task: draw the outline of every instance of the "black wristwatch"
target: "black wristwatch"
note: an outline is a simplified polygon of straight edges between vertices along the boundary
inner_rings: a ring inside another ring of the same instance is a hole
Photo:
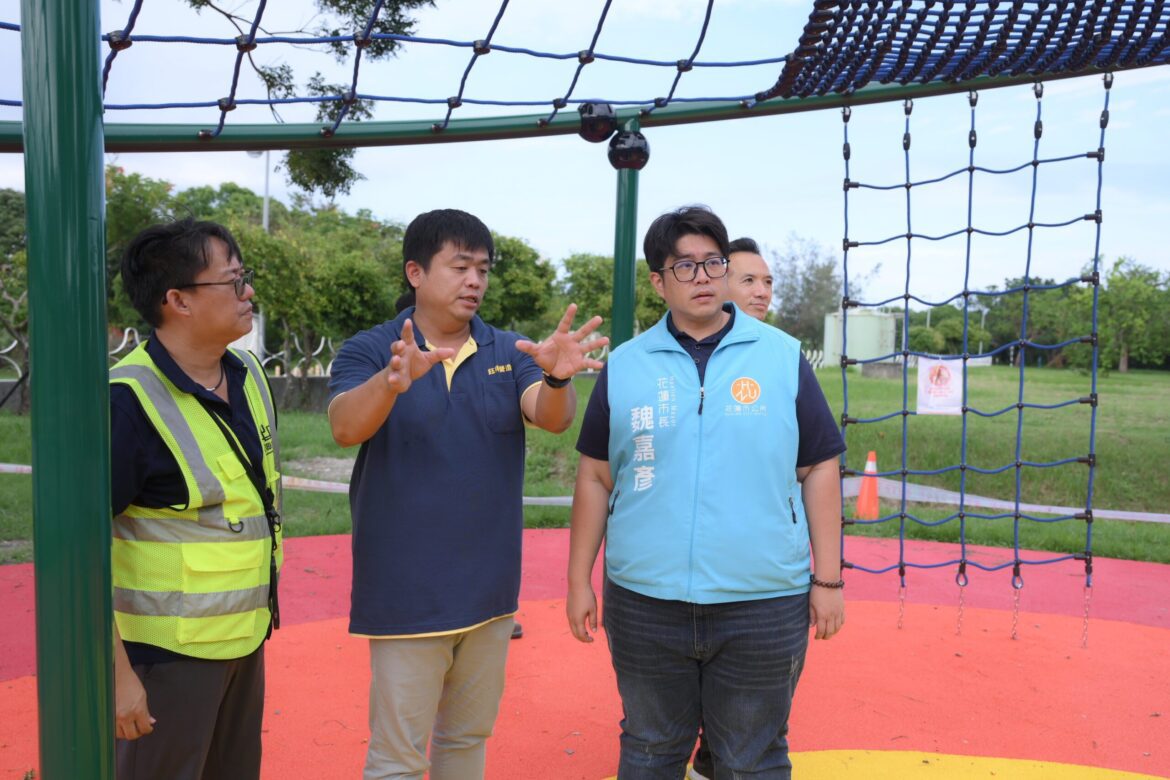
[[[572,376],[565,378],[556,378],[547,372],[543,372],[543,380],[550,388],[557,389],[563,388],[569,384],[572,380]]]

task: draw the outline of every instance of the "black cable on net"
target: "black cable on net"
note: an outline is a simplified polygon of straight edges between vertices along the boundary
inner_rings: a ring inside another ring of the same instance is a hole
[[[492,39],[507,8],[509,0],[503,0],[486,37],[476,41],[472,56],[462,76],[459,87],[458,92],[447,100],[447,112],[442,122],[433,124],[431,129],[435,132],[441,132],[448,127],[453,111],[461,106],[463,102],[463,95],[470,72],[480,57],[490,53]]]
[[[864,27],[857,32],[858,44],[850,60],[842,70],[841,76],[834,84],[834,91],[841,93],[855,90],[869,81],[866,76],[859,75],[867,64],[872,68],[874,55],[882,51],[883,44],[879,45],[878,40],[883,24],[893,7],[893,0],[881,0],[880,9],[876,11],[872,2],[865,22],[876,15],[876,22],[868,25],[868,30]]]
[[[585,66],[595,61],[594,51],[600,36],[607,16],[613,0],[606,0],[588,48],[579,52],[578,57],[578,64],[570,84],[564,95],[553,102],[553,111],[547,116],[537,121],[543,126],[548,125],[555,117],[558,112],[567,105]]]
[[[347,93],[338,97],[342,105],[331,125],[321,128],[322,137],[330,137],[335,134],[341,123],[349,113],[358,100],[357,90],[362,56],[365,49],[372,41],[372,32],[385,0],[378,0],[375,5],[363,29],[353,35],[353,42],[356,49],[350,89]]]
[[[1133,67],[1170,62],[1170,18],[1164,0],[1020,0],[901,0],[896,12],[888,2],[879,8],[873,0],[817,0],[798,43],[774,86],[757,94],[757,100],[815,96],[856,91],[875,79],[884,84],[963,82],[982,76],[1068,75],[1096,68]],[[858,68],[856,63],[867,60],[872,64]]]
[[[708,29],[714,5],[714,0],[708,0],[703,22],[694,48],[688,59],[677,61],[677,70],[672,85],[666,97],[654,99],[652,106],[643,108],[640,112],[642,116],[649,115],[653,110],[667,106],[673,98],[683,74],[692,70],[694,61],[697,57],[703,45]]]
[[[115,59],[120,52],[129,48],[132,44],[131,34],[135,25],[142,6],[142,0],[136,0],[130,14],[126,25],[121,29],[110,33],[105,37],[110,50],[105,60],[102,73],[102,94],[104,98],[109,75]]]
[[[247,54],[255,49],[257,45],[255,41],[257,31],[267,4],[267,0],[260,0],[256,13],[248,33],[237,37],[236,42],[237,53],[233,69],[231,83],[228,95],[218,100],[217,104],[220,110],[219,120],[214,130],[203,130],[199,131],[199,137],[204,139],[217,137],[223,130],[227,114],[237,107],[236,96],[243,59]]]
[[[839,55],[830,60],[823,60],[813,66],[811,70],[803,70],[794,84],[793,94],[802,97],[816,84],[824,80],[832,81],[835,75],[845,64],[856,56],[858,47],[857,39],[865,35],[864,23],[859,23],[857,16],[861,8],[861,0],[851,0],[831,35],[826,31],[822,36],[822,41],[831,41]],[[869,15],[870,8],[868,5],[862,15]]]

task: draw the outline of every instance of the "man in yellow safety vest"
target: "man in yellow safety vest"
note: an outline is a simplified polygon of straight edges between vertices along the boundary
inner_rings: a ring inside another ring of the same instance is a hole
[[[126,248],[121,270],[125,290],[138,312],[155,329],[151,336],[110,370],[111,407],[115,693],[117,777],[180,780],[259,777],[264,688],[263,642],[278,625],[277,576],[281,561],[279,455],[272,393],[257,357],[228,345],[252,330],[252,272],[243,268],[240,250],[229,231],[218,224],[187,219],[144,229]]]

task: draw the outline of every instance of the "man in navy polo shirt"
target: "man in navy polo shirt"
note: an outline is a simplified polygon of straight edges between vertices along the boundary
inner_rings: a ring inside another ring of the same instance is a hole
[[[485,324],[476,314],[488,286],[494,251],[492,236],[481,220],[462,211],[447,209],[423,213],[410,223],[403,238],[404,271],[416,300],[395,319],[356,335],[345,343],[333,363],[329,417],[334,438],[341,446],[361,445],[350,485],[354,558],[350,632],[371,638],[370,738],[364,778],[422,778],[429,766],[431,780],[474,780],[483,776],[486,739],[492,732],[504,683],[504,666],[519,594],[526,423],[560,433],[575,419],[576,397],[570,379],[581,369],[602,367],[586,354],[606,344],[605,337],[586,340],[602,321],[597,316],[575,331],[570,329],[577,307],[570,305],[553,335],[538,344]]]
[[[643,245],[652,283],[669,307],[661,322],[612,352],[589,401],[577,446],[581,454],[573,503],[566,614],[574,637],[588,642],[597,628],[598,605],[589,578],[603,538],[606,542],[605,626],[623,710],[619,780],[676,780],[683,776],[701,721],[721,775],[776,780],[792,776],[787,747],[788,712],[805,657],[810,623],[818,640],[833,636],[844,622],[839,542],[841,496],[836,458],[845,448],[830,411],[796,340],[726,304],[728,239],[722,221],[705,207],[690,207],[662,215],[649,228]]]

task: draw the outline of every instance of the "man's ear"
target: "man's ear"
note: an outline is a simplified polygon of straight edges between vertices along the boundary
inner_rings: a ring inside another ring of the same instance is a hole
[[[412,260],[408,260],[404,267],[404,272],[408,281],[415,290],[420,286],[425,275],[425,271],[420,264]]]
[[[664,289],[664,280],[662,274],[656,271],[650,271],[649,276],[652,285],[659,296],[665,300]]]
[[[191,316],[191,310],[189,306],[187,298],[181,290],[173,288],[166,291],[164,298],[164,308],[169,307],[176,316]]]

